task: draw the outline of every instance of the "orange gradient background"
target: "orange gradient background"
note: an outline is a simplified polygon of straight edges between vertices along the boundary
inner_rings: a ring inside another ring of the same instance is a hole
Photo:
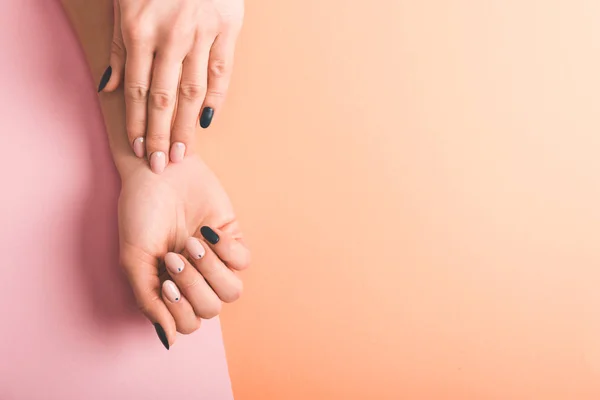
[[[236,400],[405,399],[600,399],[600,112],[600,2],[588,0],[447,0],[301,1],[249,0],[246,23],[238,48],[234,80],[228,102],[212,133],[203,136],[204,156],[224,181],[238,210],[254,255],[253,268],[244,274],[246,293],[240,303],[227,307],[223,319],[225,341]]]

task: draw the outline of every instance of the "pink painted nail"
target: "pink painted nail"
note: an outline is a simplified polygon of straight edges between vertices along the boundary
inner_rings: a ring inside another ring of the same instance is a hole
[[[171,161],[175,162],[179,162],[183,160],[185,155],[186,148],[185,144],[184,144],[180,142],[176,142],[172,144],[172,145],[170,153],[170,157]]]
[[[177,254],[173,253],[168,253],[165,257],[165,264],[170,273],[175,274],[182,272],[185,266],[184,262],[181,259]]]
[[[154,152],[150,157],[150,163],[151,169],[154,173],[159,174],[163,172],[166,166],[166,160],[165,153],[163,152],[157,151],[159,152]]]
[[[186,243],[186,249],[191,256],[195,259],[201,259],[205,254],[205,249],[199,240],[193,237],[189,237]]]
[[[145,152],[144,139],[143,137],[139,137],[134,140],[133,144],[133,148],[135,155],[139,158],[143,158]]]
[[[167,280],[163,283],[162,290],[165,296],[170,302],[175,303],[179,302],[181,299],[181,294],[175,283],[169,280]]]

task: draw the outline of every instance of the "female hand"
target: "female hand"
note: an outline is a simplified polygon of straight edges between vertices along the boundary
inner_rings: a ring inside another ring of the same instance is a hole
[[[203,129],[210,125],[214,114],[221,107],[229,85],[234,55],[235,43],[242,24],[244,9],[243,0],[114,0],[114,16],[115,20],[110,65],[101,80],[98,91],[114,91],[123,81],[126,104],[127,135],[134,152],[140,158],[147,156],[153,173],[162,173],[169,161],[181,162],[191,145],[198,120]]]
[[[228,197],[217,179],[197,155],[191,155],[159,176],[140,163],[140,167],[122,176],[122,188],[119,200],[119,219],[120,259],[141,310],[154,325],[159,337],[167,349],[174,343],[177,331],[186,335],[199,328],[201,318],[208,319],[220,314],[222,302],[234,302],[242,293],[242,283],[234,271],[245,269],[249,264],[250,253],[242,241],[240,230]]]

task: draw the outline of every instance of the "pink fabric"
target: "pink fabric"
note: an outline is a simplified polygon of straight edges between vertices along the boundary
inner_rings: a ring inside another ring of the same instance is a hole
[[[117,265],[116,203],[118,194],[118,180],[111,162],[94,90],[85,62],[59,5],[51,0],[0,1],[0,84],[0,183],[0,243],[2,274],[0,284],[0,400],[47,400],[164,399],[168,396],[179,400],[196,399],[220,400],[232,398],[219,323],[215,320],[204,324],[200,332],[179,339],[169,352],[163,348],[152,327],[136,310],[128,287]]]

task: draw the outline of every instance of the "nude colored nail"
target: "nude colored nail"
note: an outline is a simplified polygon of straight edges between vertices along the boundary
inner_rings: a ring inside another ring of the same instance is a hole
[[[181,294],[175,283],[169,280],[166,280],[163,284],[162,290],[165,296],[170,302],[175,303],[179,302],[181,299]]]
[[[165,153],[163,152],[157,151],[159,152],[154,152],[150,157],[150,163],[151,169],[154,173],[159,174],[163,172],[166,166],[166,160]]]
[[[173,253],[168,253],[165,257],[165,264],[170,273],[175,274],[182,272],[185,266],[184,262],[181,259],[177,254]]]
[[[143,158],[145,152],[144,139],[143,137],[139,137],[134,140],[133,144],[133,148],[135,155],[139,158]]]
[[[183,160],[185,155],[186,148],[185,144],[184,144],[180,142],[176,142],[172,144],[172,145],[170,153],[170,157],[171,161],[175,162],[179,162]]]
[[[186,249],[190,255],[191,256],[195,259],[201,259],[205,254],[206,250],[198,239],[192,237],[187,239],[186,245]]]

